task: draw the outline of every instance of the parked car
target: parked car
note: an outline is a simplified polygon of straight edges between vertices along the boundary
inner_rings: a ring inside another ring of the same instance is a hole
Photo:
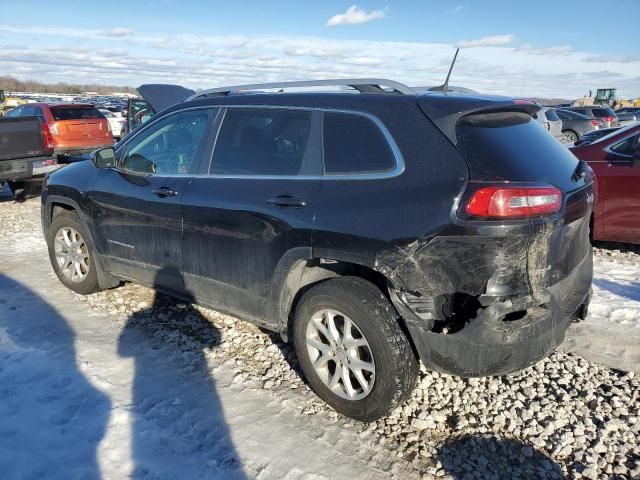
[[[43,118],[49,129],[53,140],[54,154],[59,158],[64,158],[73,155],[87,153],[102,147],[113,145],[113,137],[108,121],[104,116],[95,106],[88,104],[41,103],[31,103],[16,108],[5,116],[12,117],[35,116]]]
[[[120,115],[115,114],[109,110],[105,109],[99,109],[100,113],[102,113],[107,120],[109,124],[114,139],[119,139],[121,136],[121,132],[126,119]]]
[[[602,124],[599,120],[590,118],[586,116],[570,110],[565,110],[559,109],[555,112],[562,122],[562,133],[564,137],[564,141],[573,144],[579,140],[585,133],[599,129]]]
[[[549,133],[559,140],[564,140],[564,135],[562,131],[562,122],[556,113],[556,110],[553,108],[545,107],[541,107],[539,111],[533,114],[533,118],[543,125]]]
[[[0,186],[4,182],[8,182],[17,200],[22,200],[27,196],[38,191],[40,183],[45,174],[60,167],[53,155],[53,140],[47,125],[41,117],[1,117],[0,122]]]
[[[577,146],[589,144],[620,129],[622,127],[613,127],[611,128],[602,128],[597,130],[593,130],[584,134],[584,135],[579,138],[579,140],[573,145]]]
[[[615,127],[619,126],[618,118],[614,111],[610,107],[604,106],[584,106],[582,107],[572,107],[567,109],[587,116],[587,117],[595,119],[601,119],[603,122],[603,127]]]
[[[418,357],[426,367],[445,373],[466,376],[496,375],[523,369],[546,356],[562,342],[570,319],[584,318],[590,298],[592,259],[589,230],[594,188],[593,179],[572,154],[531,119],[540,107],[533,102],[474,94],[420,93],[390,80],[327,80],[208,89],[155,115],[115,146],[93,152],[91,161],[75,163],[50,176],[42,196],[42,220],[52,265],[60,281],[75,292],[86,294],[132,280],[249,320],[275,332],[294,344],[305,377],[316,393],[336,410],[357,420],[370,421],[384,415],[410,395],[418,375]],[[287,93],[294,87],[326,87],[336,85],[332,92]],[[357,93],[341,92],[337,86],[351,86]]]
[[[614,111],[618,117],[619,123],[621,125],[625,125],[636,122],[636,121],[640,121],[640,107],[627,107]]]
[[[593,239],[640,244],[640,124],[634,124],[618,130],[590,144],[571,148],[576,157],[588,163],[596,174],[598,201],[593,213],[592,232]]]

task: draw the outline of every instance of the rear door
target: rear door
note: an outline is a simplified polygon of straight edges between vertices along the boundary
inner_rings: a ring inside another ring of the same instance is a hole
[[[93,217],[99,240],[98,248],[107,258],[113,271],[150,284],[156,284],[178,291],[184,286],[179,277],[182,260],[182,201],[191,175],[199,169],[199,164],[210,140],[211,123],[218,109],[193,109],[170,114],[152,123],[118,148],[118,168],[102,170],[91,194],[94,208]]]
[[[183,266],[187,287],[198,298],[221,309],[240,313],[257,321],[265,310],[278,265],[289,252],[299,252],[310,257],[312,233],[320,185],[320,157],[319,126],[320,112],[304,109],[241,107],[230,107],[220,114],[216,144],[210,163],[190,183],[183,197],[184,213]]]
[[[605,174],[604,185],[603,211],[604,231],[607,238],[624,242],[640,243],[640,167],[634,166],[633,157],[633,150],[638,147],[640,140],[640,133],[636,132],[606,149],[607,153],[606,159],[608,163]]]

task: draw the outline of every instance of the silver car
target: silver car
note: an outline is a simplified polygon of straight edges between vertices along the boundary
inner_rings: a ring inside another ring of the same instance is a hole
[[[533,115],[533,118],[540,122],[557,140],[564,141],[564,135],[562,131],[562,120],[557,116],[555,108],[546,107],[542,107],[539,112]]]

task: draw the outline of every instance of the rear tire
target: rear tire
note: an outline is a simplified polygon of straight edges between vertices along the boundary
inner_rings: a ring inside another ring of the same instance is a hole
[[[101,290],[98,280],[94,249],[89,235],[76,214],[64,212],[55,216],[48,230],[47,241],[50,260],[53,268],[60,281],[69,289],[80,294],[87,295]]]
[[[368,422],[384,416],[409,397],[415,385],[419,370],[418,362],[408,339],[399,325],[397,312],[387,299],[373,284],[356,277],[341,277],[325,281],[311,288],[303,295],[295,311],[294,324],[294,342],[297,355],[304,374],[309,384],[316,394],[337,411],[356,420]]]
[[[574,143],[578,141],[579,137],[577,133],[571,130],[565,130],[563,131],[562,131],[564,138],[567,143],[576,144]]]

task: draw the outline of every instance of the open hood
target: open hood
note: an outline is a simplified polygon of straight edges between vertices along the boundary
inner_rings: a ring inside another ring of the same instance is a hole
[[[157,113],[171,106],[183,101],[195,93],[194,91],[178,85],[162,84],[146,84],[140,86],[137,90],[141,96],[153,109]]]

